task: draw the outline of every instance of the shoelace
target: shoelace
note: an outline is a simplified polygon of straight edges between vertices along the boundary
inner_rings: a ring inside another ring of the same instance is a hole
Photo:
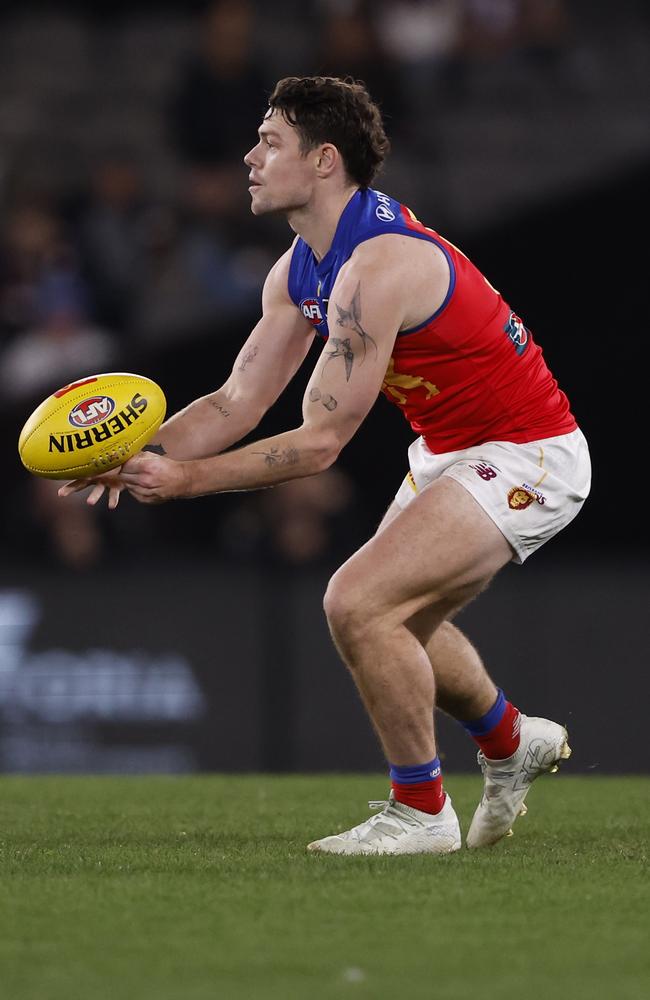
[[[517,770],[502,770],[497,766],[488,764],[482,752],[480,750],[477,755],[477,761],[485,778],[489,781],[496,782],[508,780],[514,776]]]
[[[392,798],[388,800],[369,800],[368,805],[371,810],[384,810],[389,825],[395,827],[394,831],[389,829],[384,830],[382,835],[396,838],[402,832],[411,832],[413,821],[409,818],[401,815],[395,810],[391,808],[395,805],[395,800]],[[381,822],[381,814],[378,813],[356,827],[357,836],[362,837],[369,828],[375,828],[377,821]]]

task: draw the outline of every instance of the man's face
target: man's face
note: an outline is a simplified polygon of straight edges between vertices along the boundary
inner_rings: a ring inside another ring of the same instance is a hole
[[[287,213],[306,206],[311,196],[315,179],[315,164],[318,158],[318,148],[303,154],[300,149],[299,135],[296,129],[288,123],[280,112],[269,109],[259,129],[259,141],[243,158],[250,171],[251,212],[256,215],[277,212]]]

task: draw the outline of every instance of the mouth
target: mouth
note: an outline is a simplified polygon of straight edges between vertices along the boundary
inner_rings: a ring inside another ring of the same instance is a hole
[[[251,191],[255,190],[261,186],[261,184],[251,179],[251,182],[249,186],[248,190]]]

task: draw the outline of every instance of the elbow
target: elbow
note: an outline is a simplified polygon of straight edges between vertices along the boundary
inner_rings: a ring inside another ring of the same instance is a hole
[[[336,434],[330,432],[320,434],[314,443],[314,474],[324,472],[334,464],[342,450],[343,444]]]
[[[238,425],[244,428],[242,435],[249,433],[256,429],[267,411],[268,407],[260,404],[256,399],[249,398],[230,388],[227,382],[220,392],[229,415],[235,413]],[[217,394],[212,394],[212,405],[220,404],[222,400],[217,398]]]
[[[249,433],[256,429],[267,412],[267,408],[256,408],[252,406],[246,410],[247,418],[246,423],[247,429],[246,433]]]

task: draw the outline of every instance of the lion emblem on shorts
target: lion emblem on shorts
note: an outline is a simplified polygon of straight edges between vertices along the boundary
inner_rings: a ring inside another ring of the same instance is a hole
[[[514,510],[522,510],[528,507],[531,503],[537,499],[536,495],[523,487],[513,487],[508,491],[507,498],[509,507]]]

